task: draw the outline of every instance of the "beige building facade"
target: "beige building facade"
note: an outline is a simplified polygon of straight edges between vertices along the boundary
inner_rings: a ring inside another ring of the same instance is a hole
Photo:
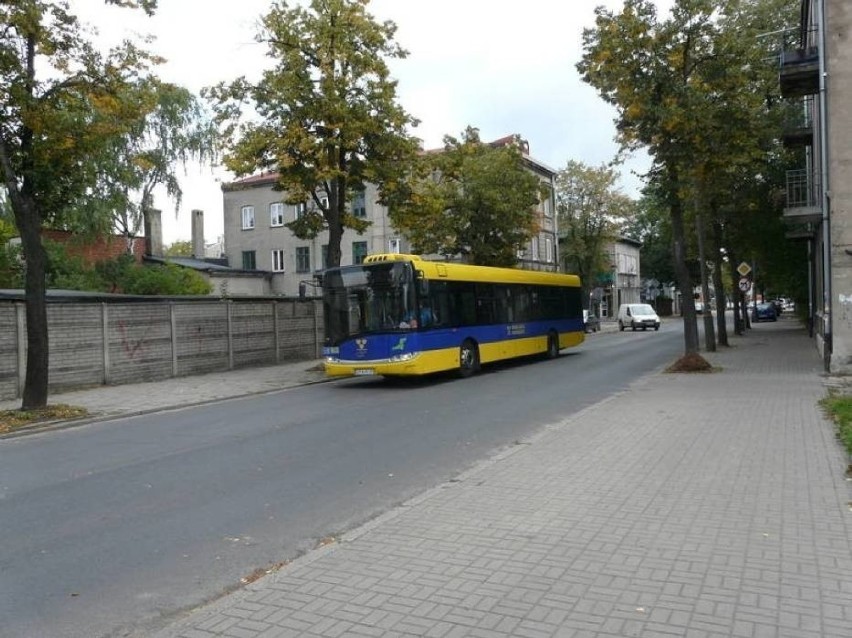
[[[284,203],[284,193],[274,188],[277,181],[276,172],[248,177],[223,185],[224,251],[229,266],[237,269],[269,272],[269,295],[297,296],[302,283],[307,296],[317,296],[319,292],[315,285],[315,275],[327,267],[328,232],[324,231],[312,240],[300,240],[284,225],[294,220],[313,203],[295,205]],[[345,230],[341,244],[341,265],[358,264],[369,254],[411,252],[410,241],[391,224],[387,207],[378,203],[378,191],[376,185],[369,184],[349,204],[353,216],[371,223],[366,231],[360,235],[350,229]],[[558,271],[558,253],[554,185],[555,171],[528,155],[528,146],[523,146],[525,167],[542,181],[548,193],[538,205],[539,232],[518,255],[520,268]]]

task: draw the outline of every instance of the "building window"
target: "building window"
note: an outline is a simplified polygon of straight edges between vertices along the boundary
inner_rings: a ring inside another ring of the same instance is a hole
[[[294,205],[294,219],[297,220],[306,214],[307,210],[307,202],[302,202]]]
[[[284,255],[284,249],[277,249],[272,251],[272,272],[285,272]]]
[[[551,192],[549,187],[545,190],[546,194],[541,203],[542,205],[542,210],[544,215],[549,218],[553,216]]]
[[[329,250],[328,244],[323,244],[321,247],[321,269],[324,270],[328,268],[328,248]]]
[[[244,206],[241,210],[242,225],[242,229],[245,230],[254,229],[255,225],[254,206]]]
[[[279,227],[284,225],[284,204],[281,202],[271,203],[269,207],[270,213],[270,227]]]
[[[539,237],[533,237],[531,244],[531,253],[533,262],[539,260]]]
[[[356,265],[363,263],[363,262],[367,255],[367,242],[352,242],[352,263]]]
[[[242,251],[242,268],[245,270],[256,270],[256,251]]]
[[[397,254],[401,252],[401,240],[398,238],[391,238],[388,243],[388,249],[389,253],[397,253]]]
[[[359,218],[366,218],[365,191],[360,191],[354,195],[352,203],[352,213],[354,217]]]
[[[548,237],[545,239],[546,257],[545,261],[548,263],[553,263],[553,243],[552,238]]]
[[[310,247],[296,247],[296,272],[301,273],[305,273],[310,272]]]

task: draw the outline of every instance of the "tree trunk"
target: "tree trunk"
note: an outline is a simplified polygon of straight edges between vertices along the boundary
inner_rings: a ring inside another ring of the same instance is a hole
[[[716,316],[717,338],[719,345],[725,346],[729,346],[726,323],[727,298],[722,275],[722,271],[724,264],[722,257],[721,250],[723,243],[723,237],[722,226],[717,220],[712,224],[713,246],[713,280],[716,298],[716,306],[717,312]]]
[[[42,244],[40,230],[40,216],[33,201],[25,196],[19,196],[13,199],[13,207],[17,226],[20,232],[25,263],[25,284],[27,347],[25,383],[22,400],[22,409],[27,410],[46,407],[48,398],[48,375],[49,353],[45,273],[46,267],[46,255]]]
[[[673,264],[682,296],[682,308],[684,327],[684,339],[685,355],[699,352],[699,342],[694,301],[692,297],[692,284],[686,262],[685,237],[684,223],[682,205],[677,193],[671,193],[670,198],[670,212],[672,223],[673,245]]]
[[[328,221],[328,225],[329,239],[327,253],[327,262],[326,266],[329,268],[341,266],[341,245],[343,233],[343,226],[341,222],[342,216],[339,207],[331,208],[331,205],[329,209],[333,213]]]

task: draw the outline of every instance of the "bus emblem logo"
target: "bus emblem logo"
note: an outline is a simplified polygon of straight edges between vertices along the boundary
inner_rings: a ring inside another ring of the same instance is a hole
[[[405,346],[406,341],[406,337],[402,337],[396,345],[391,348],[391,351],[403,351]]]
[[[357,350],[356,355],[359,356],[363,356],[366,354],[367,340],[366,338],[359,338],[355,340]]]

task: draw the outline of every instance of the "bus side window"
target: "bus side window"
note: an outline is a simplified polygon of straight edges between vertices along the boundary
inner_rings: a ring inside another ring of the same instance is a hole
[[[434,325],[447,325],[451,323],[451,314],[449,308],[449,299],[447,282],[430,282],[429,295],[429,305],[432,310]]]
[[[495,305],[496,300],[494,296],[495,292],[495,285],[484,283],[476,283],[476,316],[475,323],[483,325],[487,325],[495,323],[496,316]]]
[[[530,301],[529,291],[527,286],[517,285],[513,287],[513,306],[514,310],[513,315],[513,321],[518,322],[530,321],[529,305]]]
[[[476,325],[476,301],[472,284],[457,282],[448,282],[448,288],[450,305],[449,309],[450,313],[446,321],[454,326]]]
[[[511,287],[506,285],[498,285],[494,287],[495,293],[495,317],[496,323],[505,323],[513,321],[513,311],[511,303],[511,296],[512,294]]]

